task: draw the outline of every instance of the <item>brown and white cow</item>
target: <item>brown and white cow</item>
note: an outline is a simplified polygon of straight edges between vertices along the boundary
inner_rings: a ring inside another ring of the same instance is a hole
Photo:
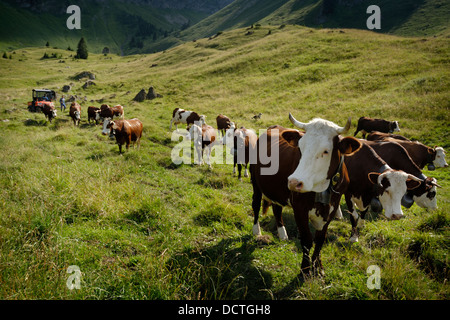
[[[250,167],[253,190],[252,206],[254,214],[253,234],[261,235],[258,219],[262,198],[265,207],[272,204],[280,238],[287,238],[282,219],[282,207],[290,205],[293,209],[296,222],[300,235],[303,254],[301,270],[306,273],[310,272],[311,268],[310,250],[313,244],[313,236],[309,228],[309,219],[316,230],[314,237],[315,247],[312,259],[314,269],[322,273],[322,265],[320,259],[320,251],[325,239],[326,231],[338,208],[341,197],[349,182],[345,164],[341,161],[344,155],[353,153],[360,147],[361,143],[353,137],[342,138],[340,134],[348,131],[351,124],[350,118],[345,127],[340,127],[329,121],[316,118],[308,123],[300,123],[290,114],[290,121],[296,126],[306,131],[304,133],[297,130],[288,129],[278,126],[271,127],[257,140],[257,163],[251,163]],[[265,160],[266,156],[278,153],[275,158],[277,170],[270,174],[266,169],[273,165]]]
[[[236,164],[238,169],[238,179],[241,180],[241,176],[242,166],[244,166],[244,177],[248,177],[247,167],[250,160],[251,155],[255,155],[256,142],[258,138],[256,134],[253,130],[247,129],[243,127],[236,129],[233,122],[232,125],[226,132],[222,140],[222,144],[226,145],[230,148],[230,152],[233,156],[233,176],[236,172]]]
[[[45,104],[43,108],[43,112],[45,116],[49,121],[51,123],[53,118],[56,118],[57,116],[57,112],[54,106],[53,105]]]
[[[357,128],[354,134],[355,137],[360,130],[363,134],[363,138],[365,138],[365,135],[373,131],[377,131],[387,133],[391,133],[395,131],[400,131],[399,126],[397,121],[389,121],[382,119],[374,119],[367,117],[361,117],[358,121]]]
[[[97,112],[95,119],[96,121],[100,121],[103,117],[103,119],[109,118],[113,120],[114,116],[119,117],[121,116],[123,121],[124,119],[124,110],[123,106],[119,105],[112,107],[106,104],[102,104],[100,108],[100,112]]]
[[[87,110],[88,118],[89,125],[92,118],[92,120],[94,120],[96,125],[97,125],[100,119],[99,116],[100,110],[101,112],[100,108],[92,106],[89,106]]]
[[[212,147],[216,144],[217,140],[216,130],[212,126],[203,124],[199,127],[200,122],[192,124],[189,130],[189,135],[186,137],[194,142],[194,148],[197,152],[197,156],[194,160],[194,163],[202,165],[203,163],[203,153],[206,148],[206,162],[211,169],[212,165],[210,160]]]
[[[428,170],[435,170],[436,167],[448,167],[445,157],[445,150],[441,147],[429,147],[417,141],[406,141],[394,139],[387,139],[384,141],[390,141],[395,142],[399,144],[406,149],[409,155],[417,166],[422,169],[427,165]]]
[[[230,128],[234,123],[226,116],[221,114],[220,114],[216,117],[217,129],[220,133],[221,131],[222,136],[224,136],[226,132],[226,130]]]
[[[415,202],[422,208],[435,209],[437,208],[437,202],[436,195],[438,186],[436,179],[426,177],[411,158],[409,153],[398,143],[393,141],[375,142],[362,140],[363,143],[368,145],[391,167],[397,170],[401,170],[422,180],[421,184],[416,188],[407,192],[407,195],[402,200],[402,205],[408,208]]]
[[[115,136],[117,143],[119,147],[119,153],[122,154],[122,145],[125,144],[128,152],[131,143],[133,143],[133,148],[137,144],[139,150],[140,147],[140,140],[142,136],[143,126],[142,122],[138,118],[127,120],[122,120],[108,121],[107,128],[110,128],[111,134]]]
[[[78,126],[80,122],[81,116],[81,107],[78,103],[74,102],[72,102],[72,103],[69,110],[69,114],[73,121],[75,126]]]
[[[370,141],[383,141],[383,140],[392,138],[394,139],[407,141],[411,141],[411,140],[401,135],[399,135],[391,133],[387,133],[376,131],[372,131],[372,132],[368,134],[366,139]]]
[[[173,111],[173,116],[170,123],[170,130],[172,130],[172,124],[175,124],[176,130],[178,133],[178,129],[177,125],[181,123],[183,123],[187,125],[187,129],[189,129],[190,125],[194,124],[196,122],[200,122],[200,125],[206,124],[206,116],[204,115],[198,115],[196,112],[192,111],[188,111],[183,109],[177,108],[176,107]]]
[[[358,232],[357,228],[360,221],[360,216],[356,210],[356,206],[361,212],[361,218],[364,219],[366,213],[371,205],[376,205],[376,209],[372,207],[372,210],[380,212],[383,207],[385,215],[388,219],[397,220],[403,217],[403,213],[401,207],[402,200],[407,190],[411,190],[416,188],[421,184],[422,180],[412,175],[400,170],[394,170],[368,145],[362,141],[363,143],[360,149],[353,154],[345,157],[344,162],[347,168],[349,178],[350,182],[345,193],[345,198],[352,225],[352,234],[350,240],[352,242],[358,242]]]

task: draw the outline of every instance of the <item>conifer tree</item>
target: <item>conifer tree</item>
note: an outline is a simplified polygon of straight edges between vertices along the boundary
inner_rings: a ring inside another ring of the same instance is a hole
[[[79,42],[78,44],[77,51],[75,58],[80,59],[87,59],[88,57],[88,51],[86,42],[84,39],[84,37],[82,37]]]

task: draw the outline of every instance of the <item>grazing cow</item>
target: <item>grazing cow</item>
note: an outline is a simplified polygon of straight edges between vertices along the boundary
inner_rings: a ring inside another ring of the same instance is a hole
[[[300,234],[303,256],[301,268],[303,272],[307,273],[311,272],[311,260],[309,255],[314,239],[315,249],[312,258],[313,267],[317,272],[323,273],[320,257],[320,251],[325,239],[327,229],[339,206],[340,199],[349,182],[346,167],[342,160],[344,155],[353,153],[360,147],[361,143],[353,137],[342,138],[339,134],[347,132],[351,124],[350,118],[345,127],[340,127],[330,121],[319,119],[315,119],[308,123],[302,123],[296,120],[290,115],[291,122],[296,126],[305,130],[305,133],[277,126],[270,127],[257,141],[257,156],[256,163],[251,163],[250,167],[253,190],[252,206],[254,214],[253,234],[261,235],[258,219],[262,198],[265,211],[270,203],[274,213],[280,238],[288,239],[282,220],[282,207],[288,205],[293,208],[296,223]],[[278,169],[273,175],[265,171],[272,165],[263,159],[278,152],[276,161]],[[316,230],[314,238],[309,228],[309,219]]]
[[[395,131],[400,131],[399,126],[397,121],[389,121],[381,119],[374,119],[366,117],[359,118],[357,128],[354,134],[355,137],[360,130],[363,134],[363,138],[365,138],[365,135],[373,131],[377,131],[387,133],[391,133]]]
[[[54,119],[57,115],[57,112],[54,106],[53,105],[45,104],[43,108],[43,112],[45,116],[49,121],[51,124],[53,117]]]
[[[91,118],[93,120],[94,120],[96,125],[97,125],[100,119],[99,118],[99,113],[101,112],[100,108],[95,107],[93,106],[89,106],[87,110],[88,116],[88,121],[90,125]]]
[[[197,153],[197,156],[198,162],[201,166],[203,163],[203,153],[205,149],[207,153],[206,162],[211,169],[211,164],[210,160],[211,152],[212,147],[214,146],[217,140],[216,131],[212,126],[204,124],[200,126],[194,123],[190,128],[189,131],[188,139],[193,140],[195,149]]]
[[[371,147],[363,143],[360,149],[353,154],[345,157],[344,162],[347,168],[349,178],[350,182],[345,193],[345,198],[352,226],[351,242],[358,242],[358,233],[357,226],[360,221],[360,217],[355,208],[356,207],[361,211],[361,218],[364,219],[370,205],[376,205],[376,209],[372,206],[372,210],[376,211],[381,210],[380,204],[385,211],[385,215],[388,219],[397,220],[403,217],[401,206],[402,199],[407,191],[417,188],[423,180],[402,171],[393,170]]]
[[[176,130],[178,133],[178,129],[177,125],[181,123],[185,123],[188,129],[195,121],[202,123],[201,124],[201,125],[206,124],[206,116],[204,115],[198,115],[196,112],[192,111],[188,111],[183,109],[177,108],[176,107],[173,111],[173,116],[170,123],[170,129],[168,130],[172,130],[172,124],[175,124]]]
[[[412,141],[403,136],[395,134],[390,133],[386,133],[377,131],[374,131],[368,134],[366,139],[372,141],[382,141],[391,138],[399,140],[410,141]]]
[[[256,134],[253,130],[246,129],[245,127],[241,127],[240,129],[236,129],[233,123],[232,127],[227,130],[223,138],[222,144],[229,144],[230,148],[230,152],[233,156],[234,167],[233,168],[233,174],[237,173],[236,172],[236,164],[238,168],[238,179],[241,180],[241,176],[242,166],[245,168],[244,177],[248,177],[247,166],[250,160],[251,153],[252,155],[256,147],[256,143],[258,138]]]
[[[216,117],[217,129],[222,135],[223,136],[225,135],[225,131],[230,128],[233,123],[227,116],[220,114]]]
[[[97,112],[95,120],[100,121],[102,117],[104,119],[109,118],[113,119],[115,117],[113,116],[119,117],[121,116],[123,121],[124,119],[124,110],[123,106],[119,105],[112,107],[106,104],[102,104],[100,108],[100,112],[99,113]]]
[[[129,150],[129,146],[132,141],[133,143],[133,148],[136,142],[139,150],[140,146],[140,140],[142,135],[143,127],[142,123],[139,119],[135,118],[128,120],[122,120],[108,121],[107,128],[110,128],[112,134],[115,136],[117,144],[119,145],[119,153],[122,154],[122,145],[126,144],[127,151]]]
[[[368,145],[392,168],[397,170],[401,170],[422,180],[422,181],[418,188],[408,191],[407,195],[402,200],[402,205],[408,208],[415,202],[422,208],[437,209],[436,188],[440,186],[436,184],[436,179],[432,178],[427,178],[413,161],[408,153],[399,143],[390,141],[382,142],[362,141]]]
[[[417,141],[407,141],[392,139],[387,139],[384,141],[390,141],[395,142],[399,144],[405,148],[411,158],[418,167],[422,170],[427,164],[428,170],[435,170],[435,167],[449,167],[445,159],[445,150],[441,147],[436,146],[433,148],[427,146]]]
[[[73,121],[75,126],[78,126],[80,122],[81,112],[81,107],[78,103],[74,102],[73,101],[70,107],[69,114]]]

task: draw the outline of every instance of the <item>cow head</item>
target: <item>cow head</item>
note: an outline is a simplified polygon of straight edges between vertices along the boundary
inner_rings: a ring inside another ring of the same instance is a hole
[[[390,169],[381,173],[371,172],[368,176],[369,180],[377,187],[378,198],[385,211],[385,215],[388,219],[397,220],[403,217],[403,213],[401,207],[402,198],[408,190],[412,190],[416,188],[421,184],[422,180],[404,172]]]
[[[448,165],[446,161],[445,156],[446,155],[445,150],[441,147],[437,147],[435,146],[434,150],[430,148],[429,148],[428,152],[431,153],[435,153],[435,158],[433,161],[433,165],[436,167],[448,167]]]
[[[361,142],[352,137],[340,138],[338,134],[345,133],[349,130],[351,123],[351,119],[349,118],[345,127],[340,127],[329,121],[321,119],[314,119],[308,123],[302,123],[298,121],[290,114],[290,121],[296,126],[306,131],[303,136],[298,132],[289,130],[281,136],[292,145],[299,147],[301,154],[301,159],[296,169],[288,178],[288,187],[291,191],[302,192],[323,192],[329,187],[331,177],[335,174],[329,172],[330,167],[337,168],[339,164],[340,160],[337,150],[340,150],[341,155],[353,153],[361,147]]]
[[[421,185],[412,192],[412,197],[414,201],[419,207],[424,208],[433,209],[431,210],[437,209],[437,201],[436,197],[437,193],[437,187],[442,187],[437,184],[437,179],[429,177],[423,181]]]
[[[105,135],[110,134],[110,138],[113,137],[114,133],[114,128],[113,130],[112,126],[114,123],[115,122],[110,119],[112,118],[105,118],[103,123],[102,134]]]
[[[206,115],[201,115],[199,116],[200,118],[200,125],[206,124]]]
[[[80,119],[80,111],[76,110],[78,111],[74,111],[74,115],[75,119],[79,121]]]
[[[235,125],[232,121],[230,127],[230,128],[226,130],[226,132],[222,139],[222,144],[225,145],[229,145],[232,150],[233,148],[233,143],[234,133],[236,129]]]
[[[390,124],[390,131],[393,132],[400,131],[400,130],[399,126],[398,121],[392,121]]]
[[[100,119],[101,117],[100,116],[101,110],[95,110],[95,121],[99,121],[102,119]]]
[[[57,113],[56,109],[52,109],[52,118],[56,118],[57,117]]]

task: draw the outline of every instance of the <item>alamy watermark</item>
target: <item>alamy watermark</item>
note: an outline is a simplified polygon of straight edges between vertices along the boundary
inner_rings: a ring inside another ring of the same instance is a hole
[[[371,265],[367,268],[366,272],[369,276],[367,280],[367,288],[371,290],[376,289],[380,289],[381,287],[381,270],[379,266],[375,265]]]
[[[68,278],[66,282],[66,285],[69,290],[77,289],[81,289],[81,272],[80,268],[76,265],[70,265],[67,270],[67,273],[71,274]]]
[[[66,13],[72,15],[67,19],[66,24],[67,28],[71,30],[74,29],[81,29],[81,10],[79,6],[75,5],[71,5],[67,8]]]
[[[377,29],[381,29],[381,10],[379,6],[375,5],[371,5],[367,8],[366,13],[372,15],[367,18],[366,25],[369,30]]]

